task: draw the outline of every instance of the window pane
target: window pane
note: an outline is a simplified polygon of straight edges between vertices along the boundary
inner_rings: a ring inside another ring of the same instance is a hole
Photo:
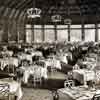
[[[43,26],[39,25],[34,25],[34,28],[41,28]]]
[[[81,32],[82,34],[81,29],[76,29],[78,30],[74,29],[76,30],[72,29],[70,32],[70,41],[81,41],[81,34],[82,36]]]
[[[26,41],[27,43],[31,43],[32,41],[32,30],[30,29],[26,29]]]
[[[86,23],[85,28],[95,28],[95,24],[87,24]]]
[[[58,41],[68,41],[68,30],[66,29],[64,30],[57,30],[57,35]]]
[[[28,24],[27,23],[26,28],[32,28],[32,25]]]
[[[68,25],[57,25],[57,28],[60,28],[58,29],[63,28],[68,28]]]
[[[45,25],[44,28],[54,28],[54,25]]]
[[[81,28],[81,25],[71,25],[71,28]]]
[[[95,41],[95,29],[85,29],[85,41]]]
[[[49,30],[50,29],[45,29],[45,41],[50,42],[51,42],[55,40],[55,31],[51,29]]]
[[[41,42],[42,40],[42,30],[38,29],[34,29],[34,41],[37,42]]]

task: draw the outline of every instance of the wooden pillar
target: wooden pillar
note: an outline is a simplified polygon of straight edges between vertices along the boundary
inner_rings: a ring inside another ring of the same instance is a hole
[[[24,18],[23,28],[24,34],[23,32],[24,38],[24,43],[26,43],[26,29],[27,17]]]
[[[70,41],[70,25],[68,25],[68,41]]]
[[[19,42],[19,33],[17,31],[17,22],[18,21],[14,20],[15,28],[15,32],[16,40],[15,40],[18,44]]]
[[[98,24],[96,22],[95,27],[95,42],[98,42],[99,38],[98,40]]]
[[[11,26],[10,28],[11,24],[10,26],[11,23],[9,19],[8,23],[9,27],[8,26],[7,38],[8,36],[7,40],[9,44],[10,38],[10,30]]]
[[[16,22],[17,32],[17,43],[19,43],[20,37],[19,26],[18,22]]]
[[[55,41],[57,41],[57,25],[55,23],[54,27],[55,33]]]
[[[82,31],[82,41],[85,41],[85,35],[84,26],[84,22],[82,20],[82,29],[81,27]]]

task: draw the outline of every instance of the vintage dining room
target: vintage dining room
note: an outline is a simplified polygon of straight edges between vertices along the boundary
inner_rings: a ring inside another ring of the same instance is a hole
[[[100,0],[0,0],[0,100],[100,100],[100,41]]]

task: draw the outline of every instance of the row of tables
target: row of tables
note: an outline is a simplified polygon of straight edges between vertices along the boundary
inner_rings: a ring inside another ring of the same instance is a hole
[[[69,87],[58,89],[57,92],[59,95],[59,100],[95,100],[99,100],[100,98],[100,87],[99,88],[100,82],[100,72],[98,62],[98,55],[96,54],[94,54],[94,57],[90,52],[89,54],[88,52],[89,56],[85,56],[84,59],[85,60],[79,59],[75,66],[73,66],[74,68],[72,71],[73,82],[75,80],[77,80],[80,84],[81,82],[81,85]],[[90,81],[94,82],[94,87],[90,86],[87,83]],[[98,95],[99,97],[98,99],[97,98],[93,99],[93,97],[96,95]]]

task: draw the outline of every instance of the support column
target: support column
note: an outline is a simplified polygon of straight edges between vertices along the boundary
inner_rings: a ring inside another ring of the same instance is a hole
[[[11,23],[9,19],[8,24],[9,25],[7,34],[8,36],[7,35],[8,39],[7,40],[9,44],[10,38],[10,27],[11,29],[10,25],[11,27],[10,23]]]
[[[19,26],[18,22],[16,22],[17,34],[17,43],[19,43],[20,39],[20,37]]]
[[[82,41],[85,41],[85,36],[84,25],[84,21],[82,21]]]
[[[68,25],[68,41],[70,41],[70,25]]]
[[[55,23],[54,27],[55,33],[55,41],[57,41],[57,25]]]
[[[95,27],[95,42],[98,42],[99,38],[98,40],[98,24],[96,22]]]

